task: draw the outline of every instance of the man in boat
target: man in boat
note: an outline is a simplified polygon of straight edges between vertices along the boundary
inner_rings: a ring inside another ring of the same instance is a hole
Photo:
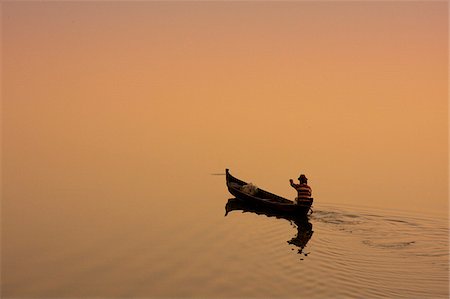
[[[295,201],[298,205],[303,200],[307,200],[311,199],[312,191],[311,187],[307,185],[307,179],[305,175],[301,174],[298,179],[299,180],[299,184],[295,184],[292,179],[288,180],[290,181],[290,185],[295,189],[296,189],[298,195]]]

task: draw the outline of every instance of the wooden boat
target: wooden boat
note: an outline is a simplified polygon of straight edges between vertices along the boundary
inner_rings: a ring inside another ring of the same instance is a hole
[[[277,213],[286,214],[294,216],[306,216],[311,209],[313,200],[312,198],[305,200],[297,204],[292,201],[269,192],[262,189],[258,188],[252,192],[246,192],[244,186],[248,185],[247,183],[231,175],[228,168],[226,171],[226,181],[227,187],[230,193],[237,198],[260,209],[265,209]]]

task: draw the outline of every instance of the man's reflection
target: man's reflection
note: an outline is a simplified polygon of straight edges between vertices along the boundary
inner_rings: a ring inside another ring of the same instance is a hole
[[[269,210],[251,205],[236,198],[232,198],[227,201],[225,208],[225,216],[227,216],[229,212],[234,211],[238,211],[249,212],[261,215],[265,215],[271,217],[275,217],[281,219],[285,219],[289,221],[293,226],[297,228],[297,235],[287,242],[287,243],[298,247],[298,253],[302,255],[307,256],[309,253],[304,252],[304,249],[313,234],[312,225],[307,217],[296,217],[273,212]]]

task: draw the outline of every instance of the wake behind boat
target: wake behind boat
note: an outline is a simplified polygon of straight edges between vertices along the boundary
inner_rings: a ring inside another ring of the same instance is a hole
[[[292,201],[251,185],[233,176],[229,173],[229,169],[226,169],[226,182],[229,192],[237,198],[256,207],[266,209],[278,213],[282,213],[299,217],[307,215],[311,208],[313,200],[312,198],[304,200],[297,204]]]

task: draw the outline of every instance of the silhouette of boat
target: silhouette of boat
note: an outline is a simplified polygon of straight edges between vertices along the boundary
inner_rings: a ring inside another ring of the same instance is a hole
[[[238,211],[254,213],[260,215],[264,215],[270,217],[275,217],[279,219],[286,219],[297,228],[297,234],[291,240],[287,241],[287,243],[298,247],[298,253],[307,257],[308,253],[304,252],[304,248],[313,235],[312,224],[309,222],[308,217],[300,216],[300,217],[289,214],[283,213],[275,212],[270,209],[265,208],[260,206],[256,206],[244,200],[237,198],[232,198],[227,201],[225,206],[226,216],[232,211]]]
[[[246,188],[249,184],[231,175],[228,168],[226,170],[226,181],[227,187],[230,193],[248,205],[252,205],[259,210],[263,209],[269,212],[275,213],[283,215],[298,216],[296,217],[306,216],[310,210],[314,199],[303,200],[301,203],[295,203],[292,201],[269,192],[259,188]]]

